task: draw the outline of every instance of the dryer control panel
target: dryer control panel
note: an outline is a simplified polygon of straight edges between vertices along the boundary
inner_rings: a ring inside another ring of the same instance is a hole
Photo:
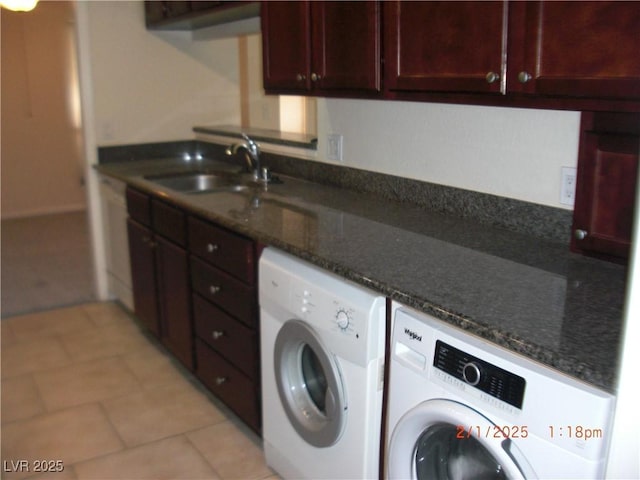
[[[433,366],[504,402],[521,409],[523,401],[526,382],[524,378],[491,364],[449,345],[441,340],[437,340],[433,363]]]
[[[385,298],[378,294],[337,276],[314,265],[272,248],[266,248],[261,255],[259,274],[259,296],[261,310],[269,312],[282,323],[291,319],[299,319],[310,325],[330,348],[333,355],[360,365],[365,366],[384,357],[385,325]]]

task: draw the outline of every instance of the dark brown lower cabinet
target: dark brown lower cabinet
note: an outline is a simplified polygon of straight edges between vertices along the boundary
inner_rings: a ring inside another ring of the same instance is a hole
[[[128,223],[135,314],[176,358],[193,371],[202,383],[256,432],[261,433],[258,313],[256,282],[256,244],[251,240],[203,219],[193,217],[190,213],[154,196],[129,188],[127,194],[129,218]]]
[[[160,237],[156,237],[157,246],[156,250],[157,276],[160,309],[161,341],[186,367],[192,370],[194,366],[193,351],[193,331],[191,317],[188,257],[186,250]]]
[[[160,338],[160,326],[158,308],[158,299],[156,281],[155,257],[152,230],[129,218],[128,222],[128,231],[130,255],[133,296],[135,313],[138,318],[151,332]]]
[[[212,303],[207,301],[198,295],[193,295],[194,323],[196,335],[200,338],[209,346],[233,363],[234,367],[253,381],[257,381],[259,374],[259,363],[258,352],[256,348],[258,336],[256,331],[239,322],[233,317]]]
[[[218,397],[254,430],[261,433],[261,413],[259,362],[258,308],[256,282],[256,245],[252,240],[200,219],[189,217],[188,228],[194,320],[196,339],[196,375]]]
[[[189,282],[189,266],[186,248],[171,241],[186,236],[186,219],[185,214],[174,207],[157,201],[139,192],[127,196],[130,216],[128,226],[135,314],[144,325],[191,371],[194,367],[193,340],[193,330],[191,314],[191,296]],[[171,240],[157,233],[168,229],[164,223],[174,226],[176,218],[178,224],[182,223],[183,236],[172,234]],[[149,208],[152,215],[146,215],[138,220],[151,222],[151,226],[146,226],[135,219],[136,212],[140,210],[134,204],[139,201]]]
[[[186,250],[155,234],[149,229],[130,219],[128,225],[135,315],[188,369],[193,370],[193,330],[191,321],[188,258]]]
[[[228,406],[249,426],[256,432],[261,432],[261,422],[260,403],[255,396],[259,393],[255,382],[241,372],[199,338],[196,338],[196,355],[198,368],[197,373],[199,379],[219,398]]]

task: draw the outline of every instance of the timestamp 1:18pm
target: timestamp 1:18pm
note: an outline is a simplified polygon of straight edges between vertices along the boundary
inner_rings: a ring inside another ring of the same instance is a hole
[[[574,425],[558,426],[548,425],[550,438],[572,438],[586,440],[600,438],[604,438],[603,430],[599,428],[588,428],[581,425]]]

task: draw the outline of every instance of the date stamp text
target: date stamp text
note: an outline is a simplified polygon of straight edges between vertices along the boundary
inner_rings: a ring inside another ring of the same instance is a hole
[[[456,439],[482,438],[489,439],[504,439],[508,438],[517,439],[526,439],[530,434],[530,428],[526,425],[500,425],[491,424],[487,425],[456,425]],[[605,435],[603,429],[599,428],[592,428],[581,425],[548,425],[546,433],[548,439],[552,440],[565,439],[574,439],[584,441],[595,439],[603,439]],[[536,434],[539,437],[545,433],[541,428]]]

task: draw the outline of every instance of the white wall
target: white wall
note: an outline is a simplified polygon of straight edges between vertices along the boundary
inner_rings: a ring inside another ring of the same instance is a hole
[[[249,125],[254,128],[275,129],[279,129],[280,117],[280,110],[279,97],[272,95],[265,95],[262,80],[262,56],[261,35],[257,34],[247,37],[247,75],[248,93]]]
[[[562,208],[572,208],[559,204],[561,166],[576,167],[577,161],[580,116],[578,112],[424,103],[352,100],[321,99],[318,103],[318,123],[319,157],[326,159],[326,134],[333,133],[344,134],[344,165],[390,174]]]
[[[86,38],[81,38],[79,42],[89,42],[89,53],[88,57],[93,101],[93,116],[96,142],[99,146],[150,142],[192,138],[192,126],[200,124],[237,124],[240,120],[240,95],[238,73],[238,38],[193,40],[191,32],[161,32],[145,30],[143,3],[138,1],[93,1],[80,3],[86,10]]]

